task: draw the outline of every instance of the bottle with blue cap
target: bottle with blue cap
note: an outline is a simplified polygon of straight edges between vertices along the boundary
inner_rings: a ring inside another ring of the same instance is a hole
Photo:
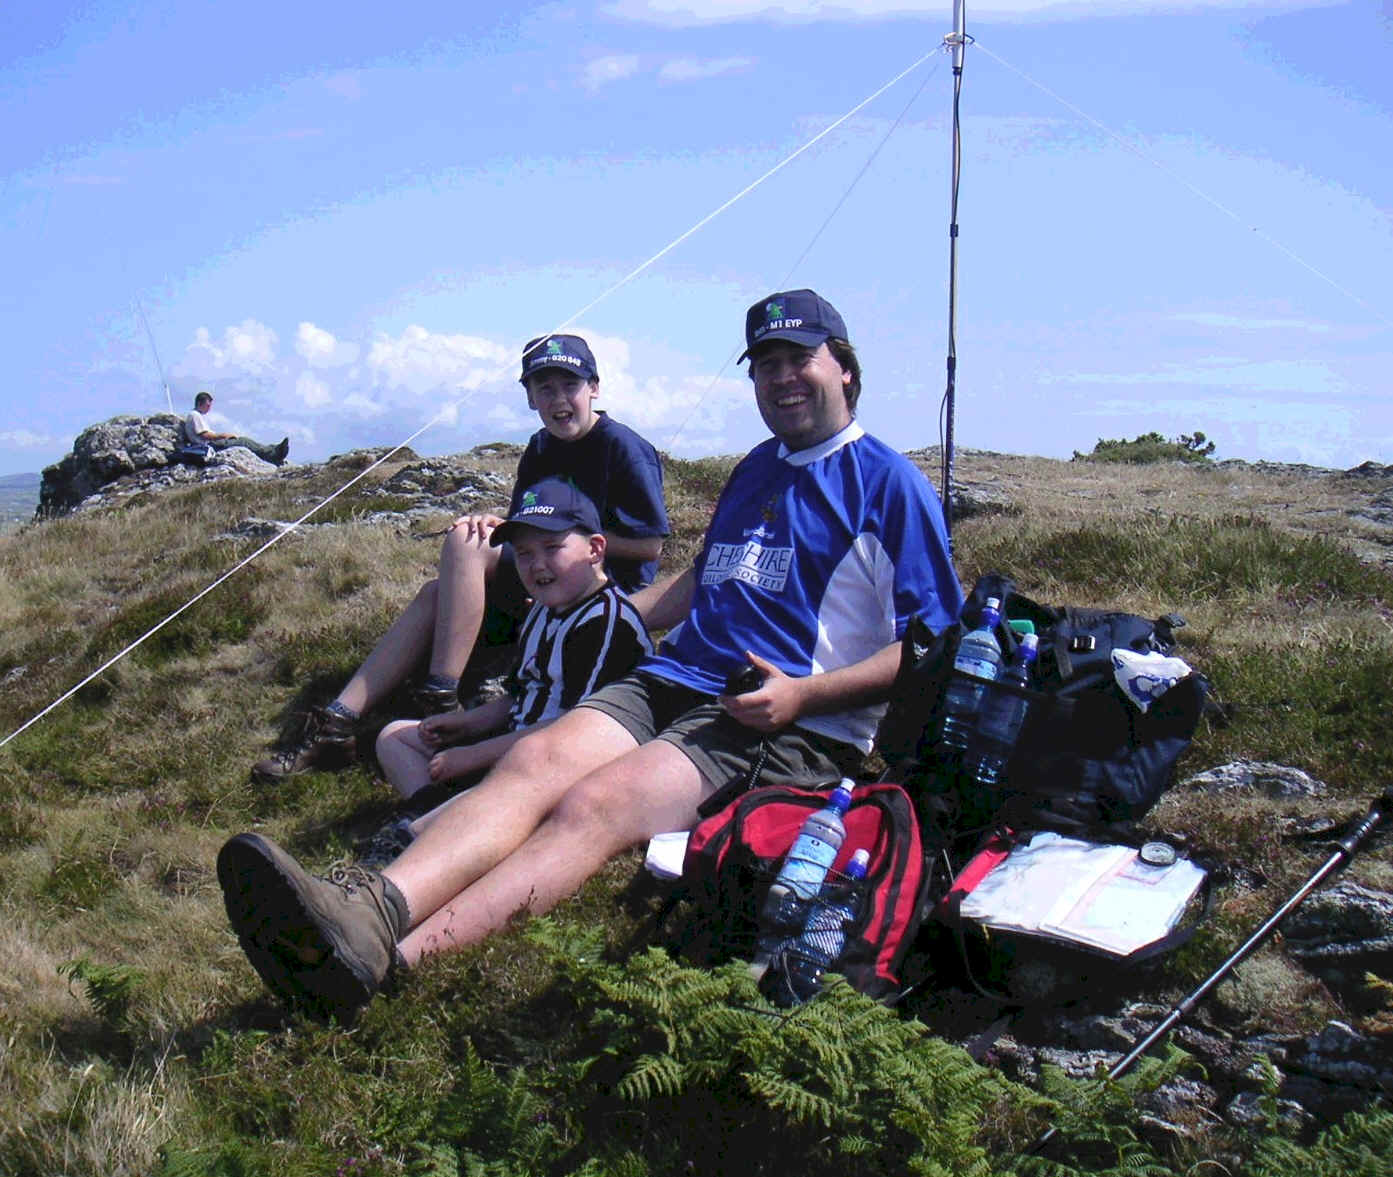
[[[827,805],[808,817],[790,848],[761,908],[758,939],[750,967],[751,976],[761,979],[775,958],[789,946],[801,931],[810,904],[816,901],[828,872],[845,838],[843,818],[851,803],[855,783],[844,777],[830,795]]]
[[[954,673],[949,680],[944,694],[942,719],[940,731],[943,750],[949,757],[962,762],[971,744],[985,688],[983,684],[961,676],[970,675],[977,679],[994,681],[999,674],[1002,658],[1001,649],[994,631],[1000,617],[1000,599],[989,596],[983,606],[978,625],[963,635],[954,663]]]
[[[997,786],[1013,751],[1023,725],[1029,702],[1026,696],[994,687],[987,690],[980,713],[969,768],[976,783],[988,788]],[[1038,635],[1031,633],[1022,637],[1017,659],[1002,671],[996,683],[1023,689],[1029,686],[1031,668],[1038,654]]]
[[[855,851],[844,871],[844,880],[826,881],[822,894],[809,912],[798,940],[786,953],[784,968],[775,982],[772,997],[776,1004],[787,1006],[807,1001],[820,990],[824,973],[834,970],[844,948],[847,929],[857,918],[862,896],[858,884],[868,875],[869,849],[861,848]]]

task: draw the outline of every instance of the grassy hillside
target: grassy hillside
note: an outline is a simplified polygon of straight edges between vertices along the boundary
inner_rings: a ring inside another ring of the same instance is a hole
[[[1042,1097],[1012,1086],[925,1031],[925,1025],[840,992],[789,1022],[770,1022],[736,968],[707,975],[631,947],[648,909],[633,856],[618,862],[549,919],[524,921],[487,944],[420,969],[349,1028],[290,1020],[267,998],[227,928],[211,863],[226,836],[254,826],[320,868],[390,812],[390,793],[367,764],[266,789],[248,784],[247,767],[308,705],[328,699],[432,568],[438,543],[353,521],[369,504],[359,489],[332,504],[337,525],[291,536],[0,749],[0,1153],[0,1174],[662,1173],[898,1171],[1004,1173],[1050,1111]],[[1385,719],[1393,700],[1393,591],[1379,528],[1348,513],[1368,485],[1239,467],[1121,466],[968,453],[959,476],[998,489],[1015,507],[961,522],[955,544],[962,579],[999,568],[1038,600],[1185,614],[1184,655],[1211,676],[1232,721],[1201,730],[1182,773],[1245,756],[1297,765],[1330,784],[1328,797],[1299,803],[1170,794],[1154,820],[1221,858],[1244,862],[1248,884],[1224,889],[1211,924],[1160,980],[1159,999],[1184,993],[1308,874],[1324,855],[1275,838],[1275,816],[1361,813],[1393,769]],[[348,476],[330,468],[154,495],[0,537],[0,740],[258,545],[223,534],[247,517],[292,519]],[[1313,1029],[1334,1016],[1372,1027],[1389,1016],[1377,995],[1351,1009],[1271,947],[1216,995],[1214,1015],[1239,1028]],[[668,462],[672,567],[690,557],[730,461]],[[1115,1139],[1088,1171],[1113,1171],[1146,1158],[1130,1140],[1126,1099],[1091,1107]],[[1393,852],[1379,847],[1355,863],[1354,878],[1393,890]],[[1182,1171],[1210,1154],[1208,1137],[1189,1155],[1160,1158],[1161,1171]],[[1255,1174],[1254,1140],[1223,1142]],[[1304,1154],[1284,1170],[1342,1172]],[[855,1052],[851,1075],[840,1069],[839,1042]]]

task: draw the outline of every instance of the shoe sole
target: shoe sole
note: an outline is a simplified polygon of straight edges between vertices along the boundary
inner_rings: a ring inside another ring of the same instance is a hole
[[[296,872],[286,869],[279,850],[258,834],[241,834],[228,841],[219,852],[216,868],[228,918],[252,967],[271,991],[291,1004],[306,1003],[324,1013],[347,1017],[367,1003],[380,987],[371,970],[351,951],[330,922],[317,920]]]

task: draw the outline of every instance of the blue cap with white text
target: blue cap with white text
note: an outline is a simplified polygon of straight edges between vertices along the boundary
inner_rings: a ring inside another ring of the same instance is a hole
[[[590,498],[569,482],[555,477],[541,480],[523,492],[516,510],[490,534],[490,544],[495,547],[511,539],[519,527],[526,526],[557,532],[578,528],[591,535],[603,531],[597,510]]]
[[[519,381],[524,384],[531,375],[544,368],[557,368],[576,374],[589,381],[598,379],[598,371],[595,359],[586,341],[579,336],[568,334],[554,334],[533,339],[524,347]]]
[[[786,340],[805,347],[815,348],[829,338],[849,339],[843,319],[833,306],[812,290],[801,289],[776,293],[750,307],[746,317],[746,351],[738,358],[741,362],[759,345],[770,340]]]

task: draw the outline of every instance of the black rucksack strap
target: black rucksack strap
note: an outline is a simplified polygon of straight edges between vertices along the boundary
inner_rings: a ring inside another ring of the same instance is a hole
[[[746,773],[742,776],[734,778],[700,804],[697,811],[699,818],[705,819],[719,812],[738,797],[756,787],[768,758],[769,750],[767,738],[762,737],[755,755]]]

